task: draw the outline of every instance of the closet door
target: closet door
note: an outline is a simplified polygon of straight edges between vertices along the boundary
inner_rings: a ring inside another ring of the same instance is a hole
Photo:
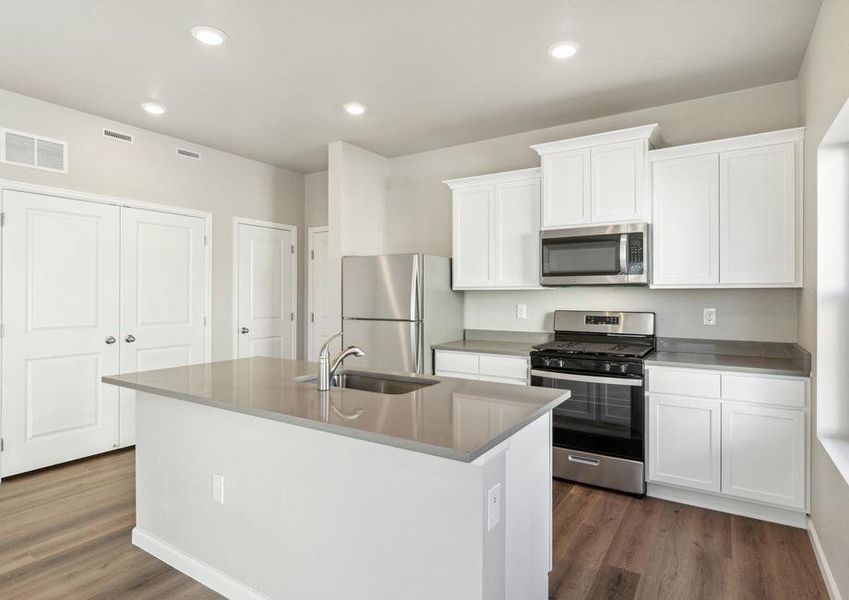
[[[121,220],[121,303],[120,366],[123,373],[160,369],[199,363],[205,361],[205,279],[204,222],[202,218],[141,209],[123,208]],[[135,392],[121,388],[120,446],[126,446],[135,443]]]
[[[6,447],[1,459],[3,477],[109,450],[118,443],[118,388],[101,383],[101,377],[119,372],[119,286],[119,207],[31,193],[4,190],[2,201],[7,223],[3,231],[3,312],[5,329],[2,369],[2,430]]]
[[[240,223],[238,227],[238,342],[238,358],[247,358],[259,356],[296,359],[296,325],[293,292],[296,288],[296,230],[292,228],[269,227]]]

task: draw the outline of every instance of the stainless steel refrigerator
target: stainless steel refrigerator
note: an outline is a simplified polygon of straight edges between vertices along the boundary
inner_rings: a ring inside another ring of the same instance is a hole
[[[371,256],[347,256],[342,258],[342,306],[343,342],[344,346],[357,345],[367,353],[363,358],[350,357],[345,360],[347,367],[364,367],[412,373],[427,374],[433,373],[431,344],[462,339],[463,300],[462,293],[451,290],[451,264],[449,258],[419,254],[398,254]]]

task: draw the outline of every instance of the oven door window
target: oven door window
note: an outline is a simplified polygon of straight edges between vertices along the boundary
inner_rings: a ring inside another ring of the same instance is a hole
[[[642,461],[643,447],[644,392],[642,386],[615,383],[615,378],[609,378],[613,383],[601,383],[561,379],[566,374],[557,374],[557,378],[536,375],[532,376],[532,385],[569,390],[572,396],[553,410],[553,440],[555,445],[593,452],[615,455]]]
[[[544,276],[616,275],[622,273],[624,269],[621,260],[620,242],[621,236],[617,234],[587,237],[542,239],[542,271]]]

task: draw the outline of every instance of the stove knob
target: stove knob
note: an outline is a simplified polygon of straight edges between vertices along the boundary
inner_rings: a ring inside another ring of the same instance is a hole
[[[564,360],[560,359],[559,358],[556,362],[556,366],[559,368],[563,368],[565,365],[565,364]]]
[[[626,364],[623,364],[619,365],[619,371],[624,374],[627,373],[628,369],[628,365]]]
[[[610,372],[612,369],[612,365],[609,363],[605,363],[603,368],[606,372]]]
[[[547,367],[551,365],[551,360],[548,358],[543,358],[542,361],[541,360],[543,366]]]

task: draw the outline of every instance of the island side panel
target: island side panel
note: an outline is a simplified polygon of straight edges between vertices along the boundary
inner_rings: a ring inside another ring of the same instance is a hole
[[[505,510],[507,515],[506,540],[506,598],[519,600],[526,599],[548,598],[548,576],[552,563],[552,476],[551,453],[551,414],[550,411],[512,437],[510,446],[505,453],[506,463],[505,469],[508,494]]]
[[[251,589],[266,597],[384,599],[482,599],[486,536],[503,535],[504,527],[486,533],[484,467],[437,457],[150,394],[139,394],[137,425],[137,533],[149,542],[145,548],[191,576],[207,567],[232,579],[236,586],[220,590],[233,596],[251,597]],[[213,472],[224,476],[223,504],[213,501]],[[182,559],[174,560],[161,548],[177,549]],[[242,585],[244,594],[232,593]]]

